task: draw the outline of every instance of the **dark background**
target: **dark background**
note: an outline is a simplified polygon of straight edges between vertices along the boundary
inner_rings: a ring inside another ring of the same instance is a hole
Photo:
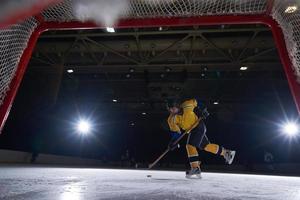
[[[280,125],[289,119],[296,119],[298,115],[270,32],[263,26],[213,26],[200,29],[193,27],[168,28],[157,34],[157,29],[119,30],[113,37],[103,30],[77,32],[73,31],[49,32],[44,34],[38,43],[3,132],[0,136],[0,148],[34,152],[85,157],[118,161],[127,149],[137,162],[149,162],[158,156],[166,147],[169,137],[166,121],[168,115],[163,102],[168,98],[190,96],[195,97],[208,107],[211,115],[206,121],[210,141],[238,151],[235,163],[240,164],[263,162],[265,151],[273,153],[275,163],[300,163],[300,148],[298,138],[290,139],[280,132]],[[89,119],[94,126],[91,134],[83,136],[76,132],[76,123],[80,118]],[[165,160],[177,163],[186,163],[186,154],[183,143],[181,149],[171,153]],[[200,153],[203,161],[210,164],[223,164],[223,160],[207,153]],[[89,37],[98,42],[97,48],[87,44]],[[144,61],[161,53],[159,57],[146,64]],[[248,70],[240,72],[240,66],[247,66]],[[135,58],[139,63],[132,63],[128,58]],[[70,74],[65,71],[72,68],[75,72]],[[188,39],[182,40],[187,34],[192,34]],[[133,32],[140,34],[138,40]],[[111,101],[117,99],[117,104]],[[216,100],[219,105],[213,105]]]

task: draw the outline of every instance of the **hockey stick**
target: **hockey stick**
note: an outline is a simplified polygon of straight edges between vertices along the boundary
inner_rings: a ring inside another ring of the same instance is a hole
[[[199,118],[193,125],[190,129],[186,130],[174,143],[174,145],[178,144],[183,137],[187,134],[191,132],[190,131],[196,127],[202,119],[203,118]],[[168,153],[171,149],[168,147],[153,163],[149,164],[148,170],[149,169],[153,168],[153,166],[154,166]]]

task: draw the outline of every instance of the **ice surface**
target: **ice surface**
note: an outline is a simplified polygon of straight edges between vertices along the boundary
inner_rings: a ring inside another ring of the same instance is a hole
[[[28,167],[14,166],[15,167],[3,166],[0,169],[0,199],[8,200],[17,199],[62,200],[66,200],[123,199],[127,200],[138,199],[167,199],[172,200],[176,199],[229,200],[236,200],[240,199],[247,200],[300,200],[300,177],[295,177],[263,176],[259,175],[224,174],[220,173],[203,173],[203,177],[201,180],[193,179],[186,179],[183,172],[164,171],[130,170],[104,169],[72,168]],[[147,175],[153,175],[149,179]]]

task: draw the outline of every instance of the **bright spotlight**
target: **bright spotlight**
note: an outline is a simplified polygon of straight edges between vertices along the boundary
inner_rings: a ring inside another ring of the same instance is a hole
[[[116,30],[112,27],[106,27],[106,31],[110,33],[114,33],[115,31]]]
[[[295,5],[291,6],[289,6],[285,9],[285,13],[293,13],[297,11],[298,7]]]
[[[89,133],[91,129],[91,125],[88,121],[82,120],[80,120],[77,125],[77,129],[79,133],[85,134]]]
[[[299,133],[299,129],[296,123],[290,122],[286,124],[283,126],[283,132],[288,135],[291,136],[293,136]]]
[[[244,66],[243,66],[239,68],[241,69],[239,70],[244,71],[248,69],[248,67]]]

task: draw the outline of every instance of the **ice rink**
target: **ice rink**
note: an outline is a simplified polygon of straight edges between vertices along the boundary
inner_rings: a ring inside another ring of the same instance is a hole
[[[10,200],[14,199],[65,200],[124,199],[128,200],[137,199],[167,199],[171,200],[176,199],[229,200],[236,200],[241,199],[250,200],[300,200],[300,178],[296,177],[263,176],[259,175],[224,174],[220,173],[203,173],[203,177],[201,180],[193,179],[185,179],[184,172],[162,171],[127,170],[107,169],[69,168],[40,167],[0,166],[0,199]],[[152,175],[151,179],[146,175]]]

